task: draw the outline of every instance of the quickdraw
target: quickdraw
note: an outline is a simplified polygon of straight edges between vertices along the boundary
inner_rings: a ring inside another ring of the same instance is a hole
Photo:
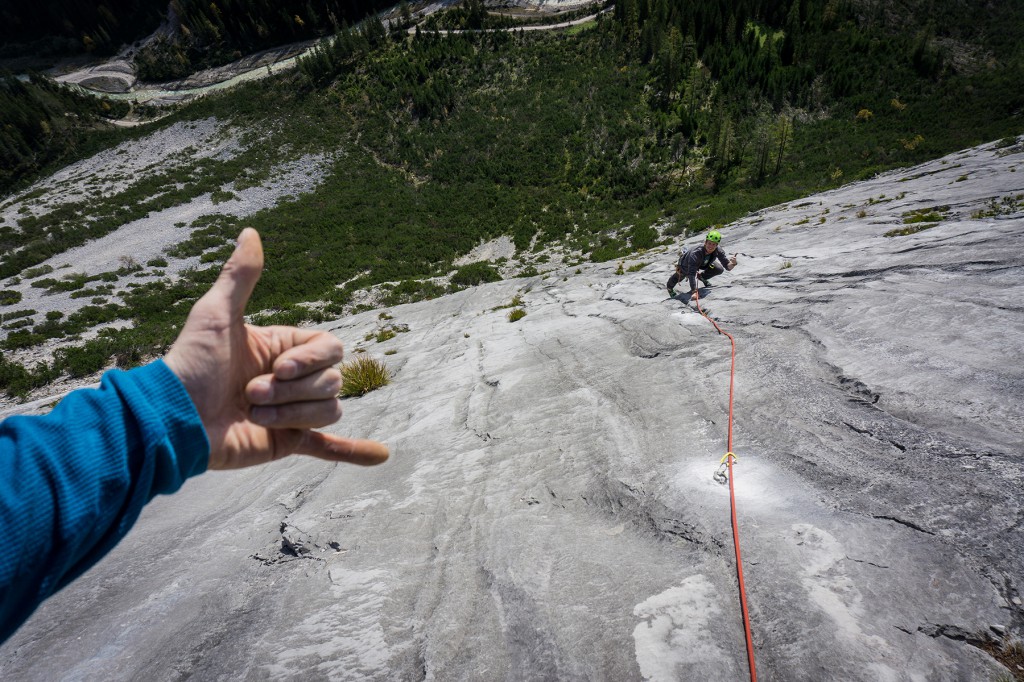
[[[720,459],[720,465],[713,475],[714,480],[720,484],[725,484],[729,481],[727,471],[728,461],[731,457],[733,461],[738,462],[738,458],[733,452],[728,452]]]

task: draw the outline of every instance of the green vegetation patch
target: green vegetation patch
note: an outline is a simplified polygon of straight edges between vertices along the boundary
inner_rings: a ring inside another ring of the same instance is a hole
[[[375,340],[378,344],[394,338],[398,333],[405,333],[409,331],[408,325],[391,323],[380,326],[376,332],[371,332],[364,337],[364,341]],[[391,319],[390,317],[385,319]]]
[[[494,311],[505,309],[520,307],[524,305],[524,302],[522,298],[521,294],[516,294],[508,304],[497,306],[490,310]]]
[[[423,300],[430,300],[446,294],[448,290],[435,282],[428,280],[423,281],[417,280],[404,280],[389,290],[383,299],[384,305],[391,306]]]
[[[898,228],[885,232],[883,236],[888,237],[906,236],[920,232],[937,226],[940,223],[918,223],[905,228]]]
[[[1024,194],[1012,195],[1000,198],[991,198],[984,209],[980,209],[972,213],[972,218],[977,219],[1007,215],[1013,215],[1024,211]]]
[[[451,278],[451,283],[458,286],[473,286],[484,283],[490,282],[501,281],[501,274],[491,265],[486,261],[479,261],[460,267]]]
[[[3,329],[8,330],[15,330],[24,328],[33,325],[33,321],[29,318],[23,318],[3,325]]]
[[[37,311],[30,309],[23,309],[3,314],[0,314],[0,321],[8,321],[25,317],[29,317],[36,314]]]
[[[33,279],[53,272],[53,267],[49,265],[44,265],[42,266],[28,268],[21,273],[21,277],[26,280]]]
[[[903,213],[903,223],[909,227],[898,228],[885,232],[884,237],[891,237],[911,235],[936,226],[948,217],[950,206],[938,206],[934,207],[917,209]]]
[[[937,223],[947,219],[950,206],[937,206],[937,207],[917,209],[903,213],[903,223],[909,225],[923,223]]]

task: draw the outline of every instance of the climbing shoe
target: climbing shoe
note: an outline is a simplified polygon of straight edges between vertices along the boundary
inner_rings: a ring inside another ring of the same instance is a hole
[[[709,279],[705,274],[704,272],[700,272],[699,271],[698,276],[700,280],[704,285],[705,287],[709,286]]]

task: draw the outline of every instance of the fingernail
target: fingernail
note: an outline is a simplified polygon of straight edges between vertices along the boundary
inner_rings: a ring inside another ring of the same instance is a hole
[[[250,413],[251,419],[256,423],[262,425],[268,425],[272,424],[276,421],[278,410],[274,407],[253,407]]]
[[[257,380],[250,387],[251,398],[257,402],[263,402],[269,400],[272,395],[272,387],[270,382],[266,380]]]
[[[297,376],[299,369],[298,364],[294,361],[288,360],[281,363],[276,369],[275,374],[282,379],[291,379]]]

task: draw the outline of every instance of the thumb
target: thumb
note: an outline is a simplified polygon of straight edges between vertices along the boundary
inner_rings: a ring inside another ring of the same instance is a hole
[[[208,298],[223,309],[228,311],[232,319],[242,316],[246,305],[260,277],[263,266],[263,252],[260,237],[254,228],[245,228],[239,236],[235,250],[223,267],[217,280],[204,298]]]

